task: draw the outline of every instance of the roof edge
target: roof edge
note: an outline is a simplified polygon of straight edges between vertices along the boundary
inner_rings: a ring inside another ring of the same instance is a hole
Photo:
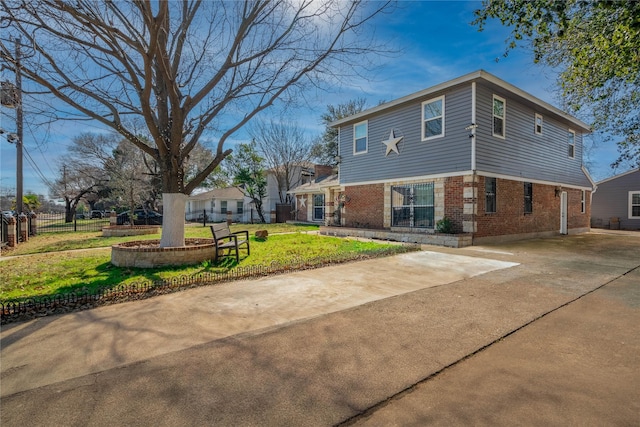
[[[599,185],[612,180],[625,176],[632,173],[639,172],[640,168],[635,168],[625,172],[615,175],[597,182],[596,184]]]
[[[437,92],[461,84],[478,80],[483,79],[517,95],[518,96],[528,101],[538,105],[550,112],[565,119],[584,131],[591,133],[591,127],[582,121],[552,105],[505,81],[492,74],[481,69],[436,85],[420,91],[377,106],[347,117],[334,121],[329,124],[332,128],[340,125],[358,120],[371,115]]]

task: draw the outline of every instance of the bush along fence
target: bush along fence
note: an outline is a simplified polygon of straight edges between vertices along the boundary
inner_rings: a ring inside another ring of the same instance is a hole
[[[182,276],[170,279],[155,281],[144,281],[112,286],[105,286],[91,291],[86,289],[76,292],[37,297],[20,300],[0,301],[0,324],[5,324],[13,322],[51,315],[83,310],[105,305],[142,299],[196,287],[244,279],[248,279],[309,269],[355,261],[370,259],[393,255],[418,250],[417,246],[399,245],[360,253],[348,253],[312,258],[300,258],[284,263],[275,261],[267,265],[248,266],[238,267],[222,272],[206,272],[191,276]]]

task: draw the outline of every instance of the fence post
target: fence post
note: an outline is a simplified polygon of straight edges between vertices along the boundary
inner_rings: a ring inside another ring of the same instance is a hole
[[[117,213],[113,210],[112,210],[109,215],[109,225],[112,226],[116,226],[117,224]]]
[[[13,215],[7,219],[8,226],[7,229],[7,243],[9,247],[14,247],[17,245],[16,226],[16,219]]]
[[[232,220],[232,213],[231,211],[227,211],[226,214],[226,221],[228,225],[231,225],[233,221]]]
[[[20,222],[20,239],[23,243],[28,241],[29,232],[27,223],[28,219],[26,215],[23,213],[21,213],[18,218]]]
[[[203,209],[203,227],[206,227],[207,215],[206,209]]]
[[[29,214],[29,219],[30,219],[29,223],[30,227],[30,235],[34,236],[37,235],[37,216],[34,211]]]

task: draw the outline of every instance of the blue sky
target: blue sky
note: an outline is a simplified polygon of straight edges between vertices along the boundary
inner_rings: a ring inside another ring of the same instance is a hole
[[[383,16],[376,25],[377,36],[391,45],[399,53],[382,59],[382,64],[367,78],[349,80],[337,91],[308,94],[309,108],[297,110],[291,119],[300,123],[307,131],[309,138],[321,134],[322,128],[319,118],[329,104],[339,104],[355,98],[366,97],[369,106],[376,106],[381,100],[389,101],[474,71],[483,69],[545,101],[560,107],[555,84],[556,73],[551,69],[533,63],[531,52],[524,48],[518,48],[503,58],[509,31],[498,22],[490,22],[482,33],[469,24],[474,19],[473,11],[481,6],[481,2],[453,1],[401,1],[393,14]],[[25,132],[24,192],[32,191],[41,194],[48,194],[41,175],[53,182],[58,169],[57,160],[73,137],[83,132],[102,132],[105,127],[85,122],[58,122],[45,127],[33,125],[26,110]],[[592,149],[585,161],[594,180],[600,180],[625,170],[613,171],[609,166],[618,155],[615,146],[601,144]],[[0,192],[15,191],[15,169],[16,149],[3,136],[0,140]],[[15,132],[14,111],[1,106],[0,127],[10,132]],[[246,139],[246,133],[240,132],[236,140]],[[13,74],[4,74],[1,79],[13,79]]]

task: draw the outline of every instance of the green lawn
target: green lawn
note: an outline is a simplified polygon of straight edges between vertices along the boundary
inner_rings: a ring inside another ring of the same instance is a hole
[[[297,226],[285,224],[263,225],[233,225],[232,230],[249,229],[251,235],[258,229],[267,229],[270,235],[266,241],[258,241],[251,237],[251,255],[242,252],[239,265],[227,258],[217,265],[207,261],[199,265],[151,269],[114,267],[110,262],[110,245],[125,241],[147,239],[158,239],[159,235],[136,236],[123,238],[102,238],[99,233],[80,232],[74,233],[49,233],[35,236],[10,254],[33,254],[0,262],[0,276],[4,279],[0,285],[0,301],[56,294],[141,281],[168,279],[179,276],[191,276],[201,273],[223,272],[234,268],[258,265],[268,265],[275,261],[287,263],[319,257],[346,256],[358,257],[364,254],[386,250],[393,253],[407,251],[406,247],[307,234],[307,232],[317,230],[317,226]],[[209,228],[199,227],[187,227],[185,237],[211,237]],[[66,252],[69,249],[88,249],[92,250]]]

